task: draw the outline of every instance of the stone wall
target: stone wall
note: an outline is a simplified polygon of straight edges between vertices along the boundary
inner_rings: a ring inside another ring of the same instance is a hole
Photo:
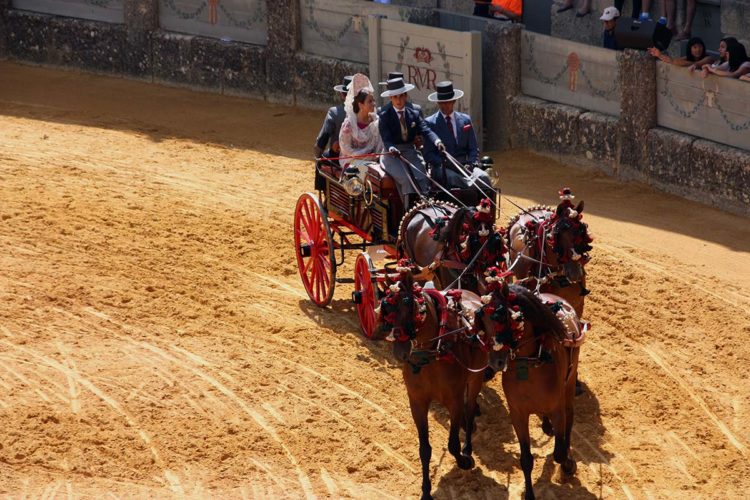
[[[656,69],[653,59],[638,51],[626,50],[619,63],[622,92],[621,113],[619,118],[521,95],[512,98],[512,130],[510,141],[513,148],[526,148],[555,157],[563,161],[575,161],[603,171],[620,179],[641,181],[665,191],[745,216],[750,216],[750,151],[727,146],[656,126]]]

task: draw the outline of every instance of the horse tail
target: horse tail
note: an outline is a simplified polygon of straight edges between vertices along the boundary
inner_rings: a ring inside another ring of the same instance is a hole
[[[551,333],[556,340],[561,341],[566,340],[566,330],[564,325],[550,308],[543,304],[541,300],[528,289],[519,285],[510,285],[510,290],[516,294],[516,302],[520,307],[524,315],[524,319],[532,323],[535,337],[540,337],[547,333]]]

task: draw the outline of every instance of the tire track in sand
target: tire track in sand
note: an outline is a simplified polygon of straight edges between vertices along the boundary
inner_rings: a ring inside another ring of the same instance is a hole
[[[0,339],[0,343],[4,344],[11,348],[25,353],[41,361],[52,368],[58,370],[63,374],[71,377],[75,379],[77,383],[84,387],[100,399],[118,414],[125,419],[128,423],[137,433],[149,450],[157,466],[161,469],[165,479],[174,494],[181,498],[185,498],[185,493],[176,474],[166,467],[158,451],[154,445],[151,438],[138,424],[134,417],[120,405],[120,403],[112,398],[87,379],[82,376],[77,372],[73,372],[66,366],[50,358],[31,349],[16,345],[4,339]]]
[[[185,369],[215,388],[247,414],[278,444],[290,462],[295,467],[300,485],[307,499],[315,498],[310,480],[301,468],[300,464],[273,427],[271,427],[262,415],[249,406],[245,400],[241,398],[234,392],[208,373],[175,357],[153,344],[143,341],[138,341],[126,336],[112,332],[114,336],[128,344],[140,347],[172,363]],[[117,326],[126,331],[138,331],[136,327],[115,321],[106,314],[87,306],[84,311],[100,319]],[[185,357],[196,364],[195,356]]]
[[[672,369],[671,365],[662,358],[663,354],[660,355],[658,347],[653,344],[649,346],[639,344],[640,348],[650,356],[654,363],[666,373],[693,401],[698,408],[702,410],[733,446],[741,453],[743,457],[747,457],[747,451],[746,447],[740,440],[715,413],[713,413],[703,399]]]

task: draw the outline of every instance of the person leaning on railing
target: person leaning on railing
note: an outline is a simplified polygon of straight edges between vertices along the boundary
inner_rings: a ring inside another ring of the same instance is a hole
[[[682,67],[690,67],[691,69],[700,69],[705,65],[709,65],[713,63],[715,58],[707,53],[705,44],[701,38],[697,37],[693,37],[688,42],[688,48],[686,56],[677,58],[672,58],[655,47],[648,48],[649,55],[650,54],[663,62]]]
[[[717,68],[725,64],[724,68],[729,67],[726,64],[728,60],[727,45],[731,43],[736,43],[737,39],[733,37],[727,37],[720,40],[718,51],[719,56],[717,60],[713,63],[709,65],[705,65],[701,68],[702,72],[702,77],[705,78],[710,74],[709,67]]]
[[[723,77],[738,78],[750,73],[750,58],[748,58],[744,45],[735,40],[733,41],[727,41],[727,62],[717,67],[706,66],[709,72],[717,76]]]

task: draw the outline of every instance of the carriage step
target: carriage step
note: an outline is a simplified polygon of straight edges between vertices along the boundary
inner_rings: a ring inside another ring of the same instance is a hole
[[[337,278],[339,277],[335,278],[336,283],[340,283],[351,284],[355,283],[354,278]]]

